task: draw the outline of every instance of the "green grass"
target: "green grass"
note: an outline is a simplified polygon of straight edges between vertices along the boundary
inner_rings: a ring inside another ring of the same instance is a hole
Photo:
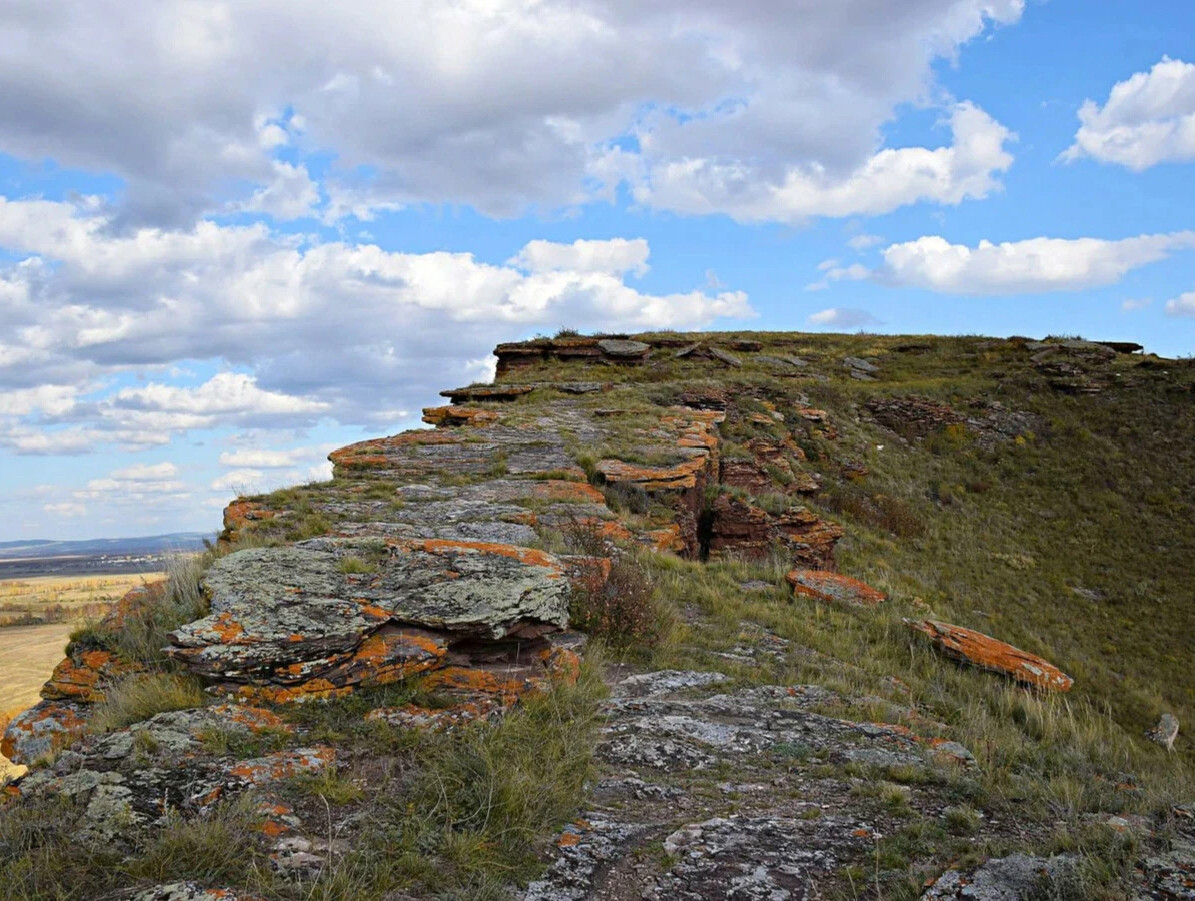
[[[173,673],[148,673],[127,676],[106,690],[104,702],[97,704],[87,726],[94,732],[109,732],[150,718],[159,713],[202,706],[207,700],[200,681],[192,676]]]

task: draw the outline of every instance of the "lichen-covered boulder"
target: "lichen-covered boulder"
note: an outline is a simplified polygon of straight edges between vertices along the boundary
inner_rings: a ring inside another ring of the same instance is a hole
[[[96,703],[104,700],[106,687],[118,680],[142,669],[139,665],[130,662],[109,651],[72,644],[68,649],[67,655],[56,667],[41,691],[42,697],[48,700],[73,700],[85,703]]]
[[[349,686],[383,684],[440,666],[454,637],[499,639],[509,635],[531,638],[566,626],[569,588],[562,562],[542,551],[510,545],[430,539],[395,540],[379,547],[319,538],[293,547],[249,549],[220,558],[205,576],[204,587],[211,599],[211,615],[174,631],[168,652],[196,674],[222,681],[305,687],[307,693],[331,693]]]
[[[29,765],[57,748],[69,743],[72,738],[82,733],[86,727],[87,717],[86,707],[80,704],[60,701],[45,700],[15,717],[9,724],[0,740],[0,753],[14,764]]]
[[[856,607],[875,607],[887,599],[883,593],[861,581],[836,573],[820,570],[795,569],[787,574],[786,579],[792,587],[795,595]]]
[[[931,620],[906,620],[907,626],[928,636],[936,648],[953,659],[1006,675],[1037,688],[1058,691],[1069,691],[1073,684],[1073,679],[1044,659],[982,633],[959,626]]]

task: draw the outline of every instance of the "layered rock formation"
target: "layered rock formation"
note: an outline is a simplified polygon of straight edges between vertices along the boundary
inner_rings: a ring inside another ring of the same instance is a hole
[[[259,840],[280,880],[305,888],[371,826],[359,811],[303,810],[286,791],[296,778],[332,777],[349,762],[364,794],[388,784],[395,759],[362,762],[360,751],[330,741],[300,713],[332,701],[372,729],[457,734],[501,719],[530,695],[576,680],[588,639],[569,628],[576,596],[614,585],[619,559],[648,559],[679,568],[703,561],[778,605],[776,617],[865,625],[887,615],[901,637],[900,612],[923,609],[884,581],[884,590],[837,571],[847,518],[822,490],[866,489],[884,431],[861,439],[842,394],[817,390],[834,377],[854,391],[884,389],[896,365],[869,352],[795,356],[781,344],[730,338],[566,336],[498,346],[498,382],[443,392],[452,403],[423,410],[428,428],[359,442],[332,452],[333,481],[234,501],[225,512],[219,552],[198,583],[209,609],[169,631],[161,660],[140,658],[118,639],[152,614],[166,586],[131,591],[90,638],[73,644],[43,691],[44,702],[12,722],[0,750],[33,771],[7,790],[13,804],[64,803],[77,813],[81,840],[126,849],[170,826],[208,817],[218,805],[242,795],[260,808]],[[881,843],[914,814],[936,824],[956,802],[954,789],[982,797],[974,778],[996,755],[971,749],[895,675],[859,698],[807,682],[806,672],[825,674],[836,687],[863,680],[859,667],[783,636],[769,614],[741,623],[732,598],[716,616],[680,599],[685,653],[710,668],[638,672],[634,662],[610,665],[592,788],[576,820],[558,834],[543,877],[519,889],[527,899],[809,897],[853,890],[857,875],[878,868]],[[1028,431],[1030,416],[984,399],[952,404],[915,395],[885,395],[858,402],[875,423],[913,442],[957,426],[982,443],[1012,440]],[[1000,674],[1027,689],[1067,691],[1073,680],[1047,661],[979,632],[930,618],[908,621],[949,657]],[[98,735],[92,713],[114,692],[166,674],[201,685],[206,705],[162,712]],[[1052,871],[1054,860],[1013,856],[943,873],[947,860],[925,862],[927,897],[969,897],[972,886],[1021,885]],[[122,898],[248,897],[234,887],[185,881],[137,886]],[[1188,872],[1184,845],[1144,866],[1152,885],[1178,883]],[[1078,355],[1093,370],[1112,353],[1058,344],[1029,366],[1053,378],[1056,361]],[[1022,843],[1027,831],[1008,821],[983,834],[994,847]],[[865,777],[881,781],[883,794],[867,795]]]

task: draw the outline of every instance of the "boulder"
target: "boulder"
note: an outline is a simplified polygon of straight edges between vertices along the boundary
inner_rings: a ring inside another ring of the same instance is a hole
[[[168,653],[195,674],[222,682],[255,684],[257,689],[241,693],[262,700],[289,700],[303,696],[328,696],[359,686],[384,684],[443,666],[450,643],[465,637],[499,639],[509,635],[530,639],[566,626],[569,589],[562,562],[542,551],[509,545],[429,539],[389,541],[379,559],[363,573],[341,564],[346,558],[368,559],[370,549],[349,541],[318,539],[290,547],[249,549],[220,558],[205,575],[204,588],[211,599],[211,615],[174,631]]]
[[[936,880],[922,895],[922,899],[954,899],[970,901],[1029,901],[1034,898],[1053,896],[1042,892],[1056,880],[1062,879],[1078,865],[1075,857],[1057,856],[1046,859],[1017,853],[1004,858],[989,859],[979,866],[966,870],[949,870]]]
[[[1041,689],[1064,692],[1069,691],[1074,680],[1044,659],[982,633],[959,626],[931,620],[905,620],[905,623],[912,629],[928,636],[938,650],[953,659],[1012,677],[1017,680]]]
[[[1173,748],[1173,744],[1179,732],[1179,721],[1173,714],[1163,713],[1155,726],[1148,730],[1145,734],[1148,739],[1164,747],[1170,752]]]
[[[863,582],[840,574],[821,570],[795,569],[787,574],[786,579],[792,587],[795,595],[855,607],[874,607],[887,600],[885,594]]]
[[[121,678],[142,670],[141,666],[124,660],[114,653],[100,649],[91,649],[72,643],[65,658],[57,665],[52,674],[41,690],[41,696],[48,700],[70,700],[86,703],[103,702],[105,688]]]
[[[58,748],[64,746],[85,730],[88,714],[85,705],[59,701],[45,700],[15,717],[9,724],[0,740],[0,753],[14,764],[29,765]]]
[[[604,339],[597,342],[597,346],[604,355],[617,361],[641,362],[651,353],[650,345],[637,341],[622,339]]]

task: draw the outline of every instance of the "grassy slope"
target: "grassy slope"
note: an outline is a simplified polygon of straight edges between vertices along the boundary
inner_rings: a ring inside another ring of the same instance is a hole
[[[830,379],[784,378],[746,353],[743,369],[726,370],[711,362],[682,363],[661,350],[652,368],[600,370],[618,389],[575,401],[585,406],[630,408],[673,401],[696,384],[730,387],[741,411],[762,410],[765,399],[790,416],[800,393],[830,412],[837,440],[801,439],[828,489],[814,504],[846,526],[839,567],[890,591],[894,601],[877,611],[851,613],[791,599],[782,582],[784,561],[699,563],[638,551],[632,558],[656,586],[656,603],[668,625],[649,648],[632,640],[615,652],[640,666],[721,669],[740,682],[818,682],[859,699],[852,716],[893,720],[893,701],[920,710],[908,723],[925,735],[937,732],[965,743],[981,762],[979,773],[952,776],[948,785],[963,815],[973,808],[1024,823],[1024,840],[957,841],[932,818],[915,816],[881,848],[885,868],[910,867],[907,887],[883,897],[916,897],[920,867],[1015,848],[1086,851],[1096,880],[1077,897],[1116,897],[1115,872],[1132,859],[1121,840],[1087,829],[1093,814],[1164,811],[1193,791],[1191,744],[1183,737],[1174,756],[1143,741],[1139,732],[1164,707],[1193,722],[1195,673],[1183,664],[1192,653],[1195,450],[1190,366],[1147,372],[1125,357],[1113,363],[1122,378],[1103,396],[1072,398],[1049,390],[1020,347],[981,339],[921,339],[933,349],[917,356],[893,351],[904,339],[863,336],[755,335],[778,352],[799,354]],[[386,789],[370,793],[367,813],[379,823],[375,841],[339,857],[313,886],[282,885],[271,878],[252,842],[229,841],[251,826],[252,814],[238,808],[169,832],[124,860],[80,858],[57,814],[13,807],[0,818],[0,846],[21,855],[0,863],[0,897],[50,897],[101,874],[114,885],[190,876],[249,887],[267,897],[381,897],[394,890],[476,897],[498,896],[505,882],[524,880],[535,870],[534,849],[577,808],[596,731],[594,705],[600,690],[591,665],[578,691],[544,699],[494,728],[479,728],[452,739],[380,732],[359,721],[369,697],[289,713],[347,755],[341,772],[292,790],[343,812],[362,802],[355,783],[385,766]],[[985,397],[1040,417],[1033,438],[986,452],[960,432],[904,443],[859,415],[867,396],[910,392],[955,402]],[[993,676],[946,663],[900,625],[901,615],[923,615],[926,604],[941,618],[982,629],[1053,659],[1078,679],[1071,697],[1037,697]],[[802,652],[767,665],[737,663],[717,655],[760,639],[742,624],[755,623],[792,642]],[[839,360],[847,354],[877,359],[882,380],[858,383],[846,377]],[[550,365],[508,379],[594,379],[592,367]],[[289,526],[302,534],[273,535],[268,524],[253,540],[294,539],[322,532],[319,515],[308,511]],[[738,420],[723,429],[728,454],[771,427]],[[144,641],[125,640],[129,653],[148,662],[163,624],[153,622]],[[212,872],[198,872],[205,847],[240,847]],[[116,723],[153,715],[155,702],[129,697],[135,716],[110,704]],[[508,417],[531,416],[548,393],[538,392],[503,409]],[[301,515],[312,498],[336,486],[313,486],[284,493]],[[843,461],[864,461],[871,473],[857,485],[840,476]],[[634,454],[635,438],[614,436],[609,450]],[[743,589],[747,579],[768,579],[775,587],[761,592]],[[884,786],[898,774],[852,774]],[[1075,587],[1098,590],[1099,602],[1074,593]],[[250,757],[261,748],[232,748],[220,751]],[[628,430],[642,424],[642,415],[625,416]],[[1124,791],[1125,772],[1139,788]]]

